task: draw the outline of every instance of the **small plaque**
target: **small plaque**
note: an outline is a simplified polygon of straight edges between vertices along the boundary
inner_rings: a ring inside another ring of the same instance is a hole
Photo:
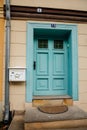
[[[56,24],[51,24],[52,29],[53,28],[56,28]]]
[[[42,12],[42,8],[37,8],[37,12],[40,13]]]

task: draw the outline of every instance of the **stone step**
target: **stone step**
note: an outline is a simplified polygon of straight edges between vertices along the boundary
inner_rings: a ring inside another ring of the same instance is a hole
[[[75,106],[70,106],[68,107],[68,111],[64,113],[58,114],[48,114],[41,112],[35,107],[29,106],[31,107],[27,107],[26,110],[25,115],[24,126],[25,130],[44,130],[48,129],[48,130],[68,128],[81,127],[87,127],[87,113]]]
[[[15,113],[14,117],[8,129],[9,130],[24,130],[24,111],[23,113],[21,112],[22,113],[18,112],[16,113]],[[74,128],[76,127],[72,128],[63,128],[59,129],[61,128],[57,129],[59,128],[55,129],[56,130],[87,130],[87,126],[83,127],[78,127]],[[45,129],[45,130],[54,130],[54,127],[53,129],[52,128],[50,129]],[[28,129],[31,129],[29,127],[28,125]],[[43,128],[40,129],[43,130],[44,130],[44,129],[45,128],[41,129]]]
[[[67,95],[62,95],[64,96],[33,96],[33,100],[37,100],[35,99],[39,100],[37,99],[42,99],[49,100],[47,99],[51,100],[55,100],[66,99],[71,99],[71,96]]]
[[[58,130],[56,129],[61,129],[61,130],[66,128],[67,129],[72,128],[72,126],[74,130],[74,128],[83,127],[87,127],[87,119],[81,119],[83,120],[80,119],[78,120],[70,120],[60,121],[48,122],[44,122],[30,123],[25,123],[24,127],[25,129],[26,130],[56,130],[54,129]]]
[[[34,96],[33,98],[32,105],[36,107],[42,105],[58,105],[65,104],[69,106],[71,105],[72,106],[73,105],[73,101],[71,97],[67,95],[63,96]]]

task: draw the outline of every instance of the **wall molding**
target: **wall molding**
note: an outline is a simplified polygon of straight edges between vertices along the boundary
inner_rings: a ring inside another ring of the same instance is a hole
[[[41,21],[39,20],[54,21],[58,21],[71,22],[75,22],[79,23],[77,22],[87,23],[87,11],[75,10],[63,9],[47,8],[41,7],[37,7],[21,6],[12,5],[10,6],[11,12],[11,19],[19,19],[17,20],[22,19],[26,19],[24,20],[28,19],[32,19],[37,20]],[[4,16],[6,16],[5,11],[5,4],[4,7]]]

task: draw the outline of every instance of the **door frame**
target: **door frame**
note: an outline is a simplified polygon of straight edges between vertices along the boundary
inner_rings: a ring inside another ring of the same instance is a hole
[[[69,49],[69,55],[68,59],[69,57],[69,62],[68,64],[70,65],[69,70],[69,81],[68,85],[70,88],[69,90],[68,88],[68,93],[72,98],[74,100],[78,100],[78,50],[77,33],[77,25],[73,24],[74,25],[70,24],[59,24],[47,23],[39,22],[41,23],[37,22],[28,22],[27,25],[27,37],[26,54],[26,102],[32,102],[33,96],[33,52],[34,46],[33,48],[34,44],[34,32],[36,28],[36,30],[41,29],[47,29],[56,30],[60,31],[58,30],[68,31],[69,33],[68,39]]]

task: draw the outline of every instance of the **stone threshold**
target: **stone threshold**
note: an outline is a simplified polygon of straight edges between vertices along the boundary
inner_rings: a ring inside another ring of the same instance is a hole
[[[72,99],[72,97],[68,95],[65,95],[61,96],[33,96],[33,100],[54,100],[67,99]]]

